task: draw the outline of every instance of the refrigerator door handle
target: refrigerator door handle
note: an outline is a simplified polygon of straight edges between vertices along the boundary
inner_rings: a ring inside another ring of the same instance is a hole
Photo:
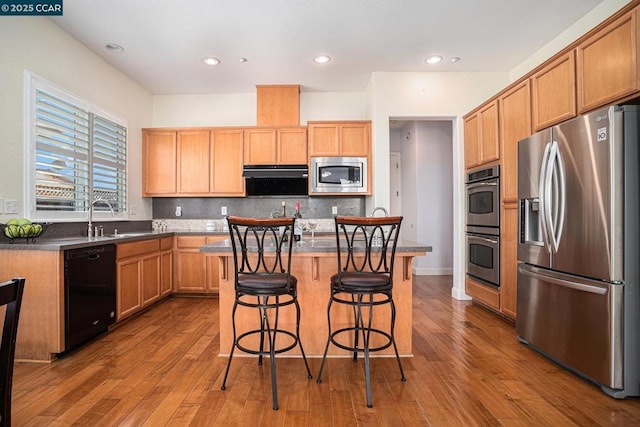
[[[558,218],[558,205],[562,205],[563,194],[561,189],[562,183],[558,184],[559,179],[557,166],[560,162],[558,144],[556,141],[552,141],[551,144],[545,179],[545,208],[544,214],[547,227],[547,234],[552,253],[557,253],[558,249],[558,245],[557,226],[556,222]],[[557,203],[552,203],[553,199]]]
[[[585,292],[602,295],[607,293],[607,288],[590,285],[583,283],[579,283],[554,277],[550,275],[538,273],[531,267],[520,264],[519,269],[520,273],[530,277],[561,286]]]
[[[547,201],[545,197],[545,179],[551,147],[551,142],[546,144],[541,164],[539,176],[539,185],[538,189],[540,214],[539,218],[542,237],[542,242],[545,248],[548,252],[550,250],[549,245],[548,231],[546,217],[546,209]]]
[[[541,195],[541,201],[544,200],[544,205],[542,210],[543,226],[544,233],[546,237],[546,245],[550,253],[555,253],[557,249],[554,232],[554,228],[552,214],[553,205],[552,201],[553,193],[553,188],[554,168],[557,149],[557,143],[554,141],[548,144],[549,152],[545,162],[544,175],[541,179],[544,183],[543,191]]]
[[[554,251],[556,254],[562,237],[565,218],[566,200],[566,186],[564,162],[560,151],[558,147],[558,143],[554,141],[556,148],[557,169],[556,169],[559,185],[559,210],[557,218],[558,223],[554,226],[555,236],[555,247]]]

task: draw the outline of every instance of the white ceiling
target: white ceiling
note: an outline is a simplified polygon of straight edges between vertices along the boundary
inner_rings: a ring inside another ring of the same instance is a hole
[[[64,16],[51,18],[54,22],[117,68],[155,94],[247,93],[255,91],[255,84],[300,84],[303,92],[358,92],[364,90],[373,71],[405,71],[509,71],[597,5],[603,0],[191,0],[64,0]],[[311,60],[317,54],[328,54],[333,60],[326,65],[317,65]],[[438,65],[426,65],[423,59],[432,54],[442,55],[445,59]],[[215,56],[222,62],[214,67],[203,65],[202,57]],[[106,43],[120,44],[126,51],[120,54],[105,50]],[[462,58],[458,63],[449,61],[454,56]],[[249,59],[244,63],[239,62],[242,57]]]

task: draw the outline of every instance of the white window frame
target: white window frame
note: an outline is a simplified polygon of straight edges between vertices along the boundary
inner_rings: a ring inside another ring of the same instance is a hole
[[[42,221],[72,222],[77,221],[87,221],[89,217],[89,209],[77,211],[36,210],[36,136],[35,113],[35,90],[40,90],[74,105],[90,113],[101,117],[125,128],[128,135],[128,122],[106,111],[100,107],[69,92],[30,71],[25,70],[24,76],[25,100],[24,120],[25,130],[24,134],[25,142],[24,205],[25,216],[33,220]],[[127,134],[127,144],[125,156],[126,162],[125,206],[123,211],[117,212],[113,216],[104,204],[95,204],[100,209],[94,209],[92,216],[93,221],[115,221],[128,219],[129,169],[128,144],[129,139]]]

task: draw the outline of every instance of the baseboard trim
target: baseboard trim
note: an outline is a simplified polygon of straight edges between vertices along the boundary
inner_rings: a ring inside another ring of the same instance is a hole
[[[436,275],[453,275],[453,268],[442,268],[420,267],[413,267],[413,274],[418,275],[429,275],[427,276]]]

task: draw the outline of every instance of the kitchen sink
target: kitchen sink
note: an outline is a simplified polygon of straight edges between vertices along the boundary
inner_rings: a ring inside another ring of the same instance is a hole
[[[124,238],[135,237],[151,235],[153,233],[151,232],[138,232],[134,233],[122,233],[107,235],[103,237],[116,238]]]

